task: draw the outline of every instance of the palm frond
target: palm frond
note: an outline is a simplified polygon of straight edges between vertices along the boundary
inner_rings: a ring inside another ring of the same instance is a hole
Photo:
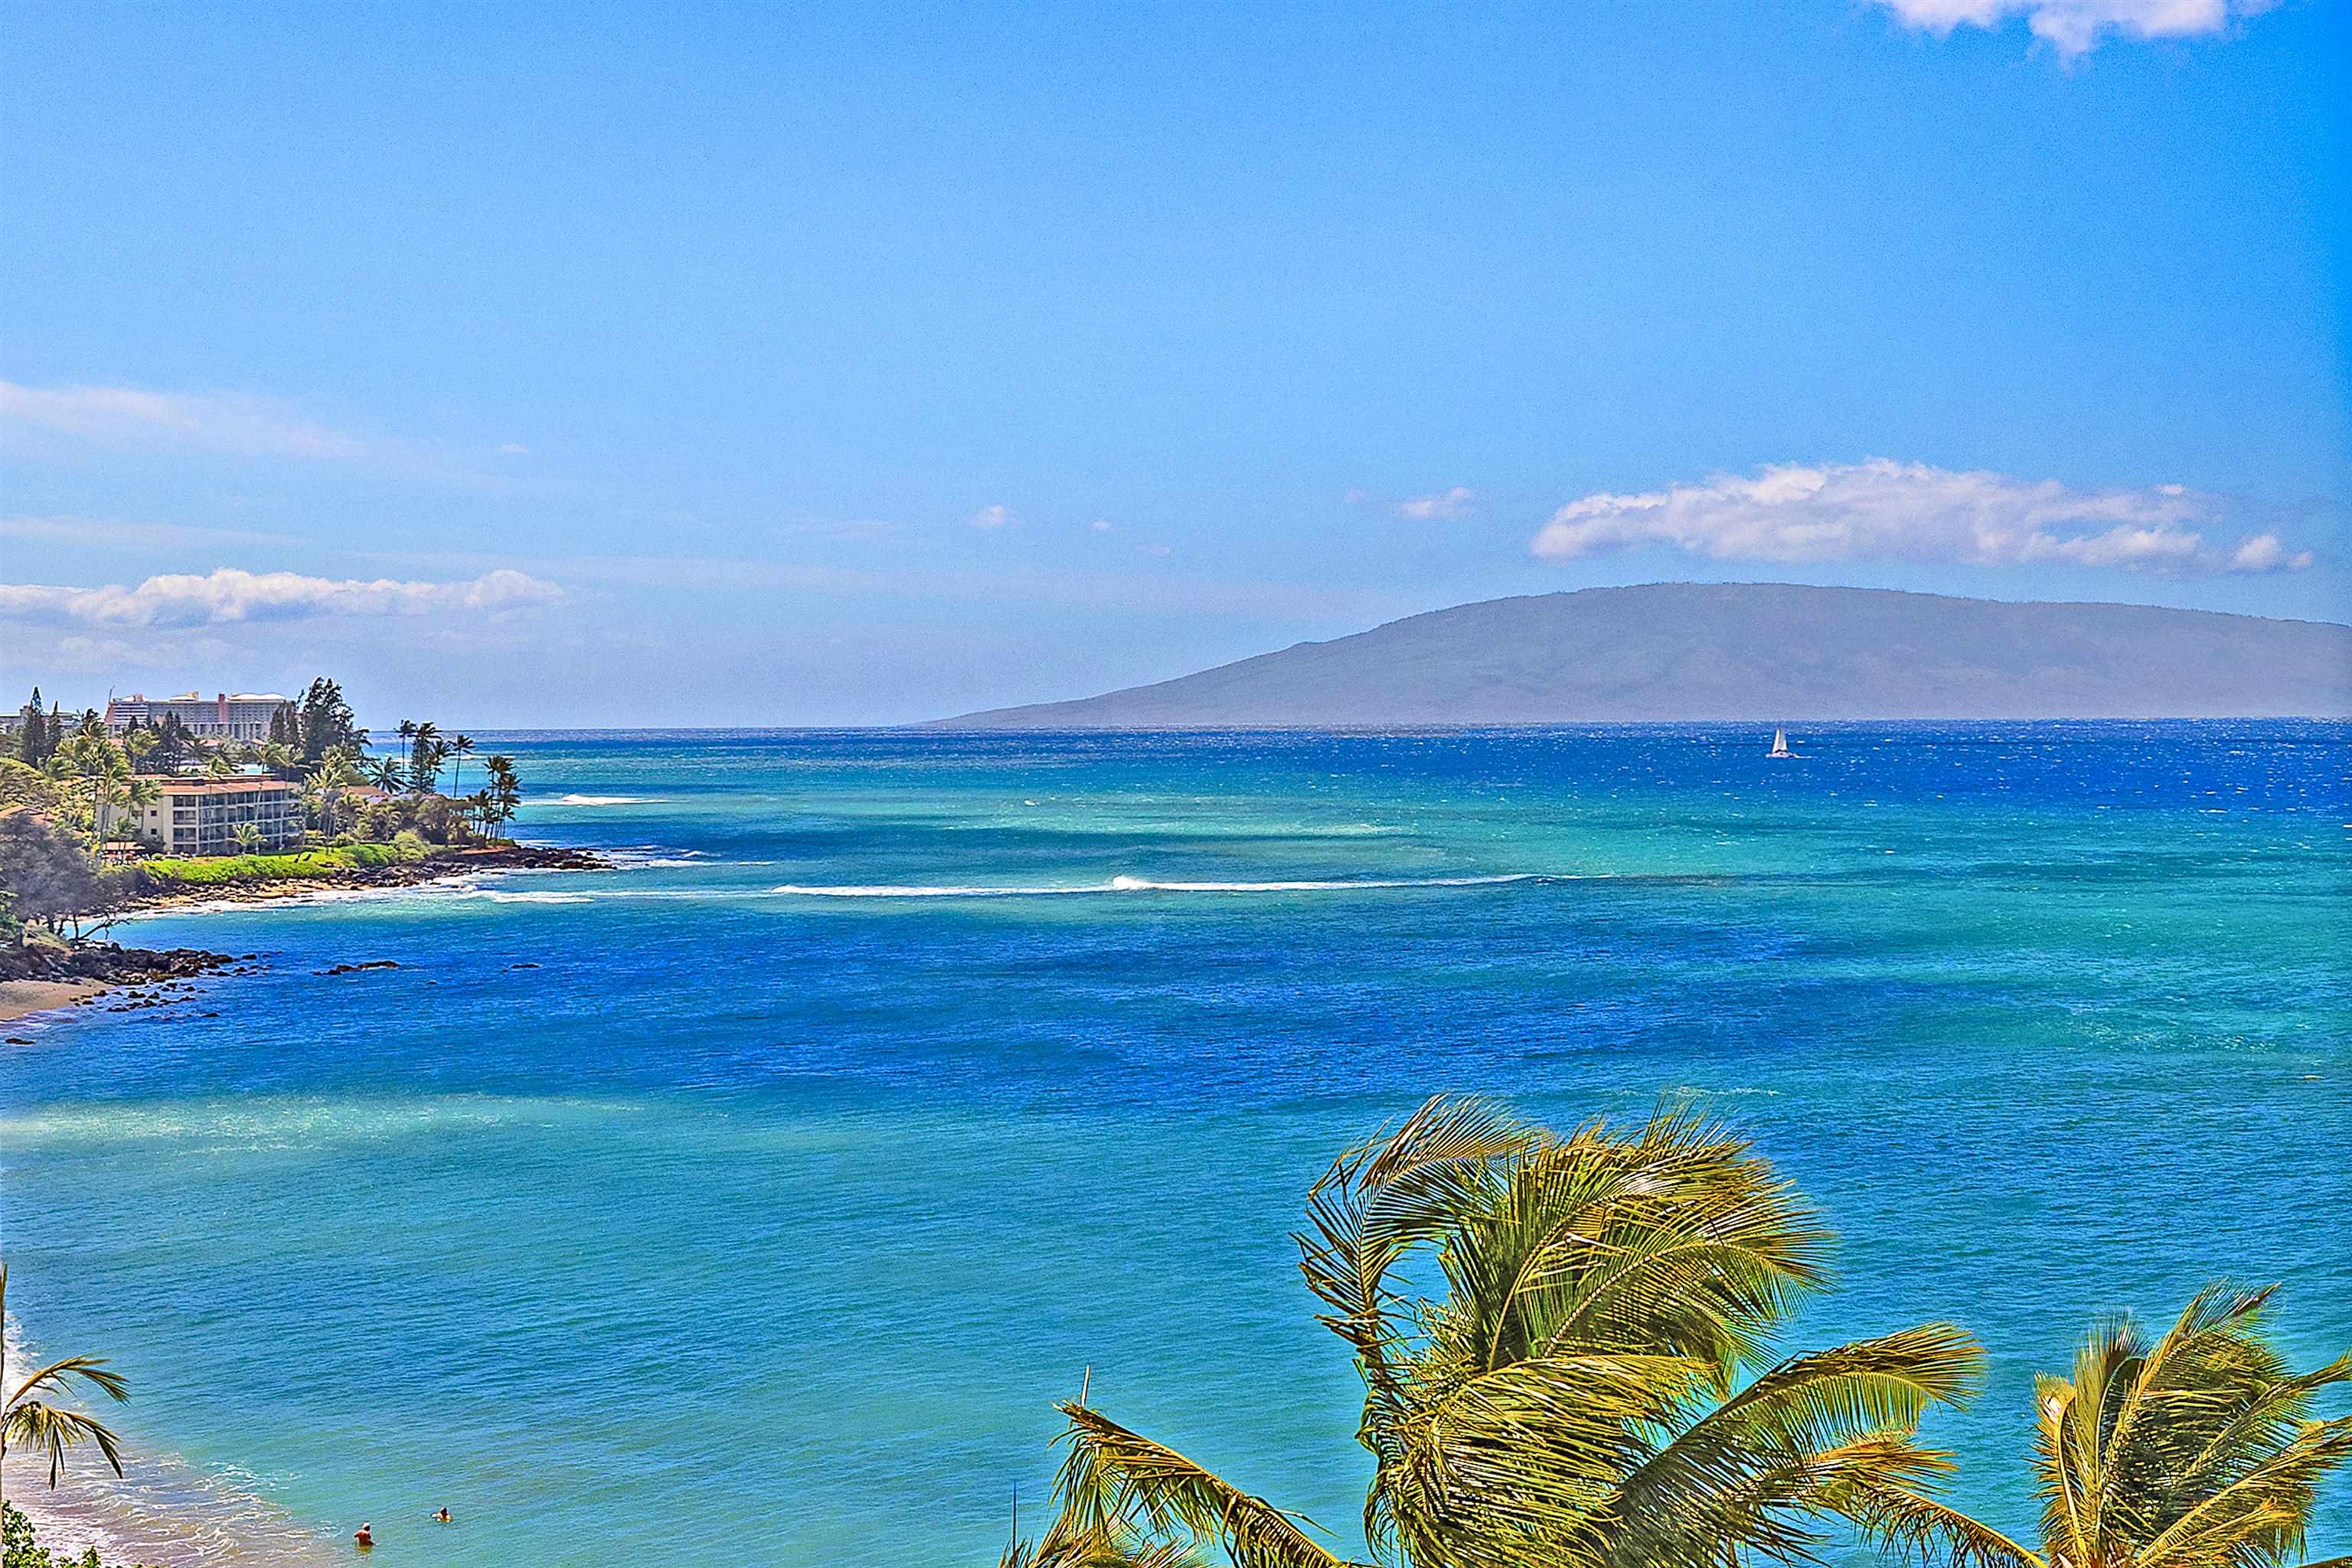
[[[68,1378],[85,1381],[119,1403],[129,1398],[127,1384],[120,1374],[106,1369],[105,1357],[75,1356],[62,1359],[28,1374],[10,1396],[10,1405],[36,1392],[64,1393]]]
[[[2287,1446],[2248,1468],[2245,1474],[2191,1506],[2135,1553],[2141,1568],[2192,1568],[2199,1564],[2273,1561],[2300,1551],[2319,1480],[2352,1458],[2352,1415],[2331,1421],[2308,1423]]]
[[[1437,1096],[1425,1102],[1391,1135],[1346,1152],[1309,1190],[1307,1206],[1311,1233],[1295,1235],[1308,1287],[1334,1310],[1322,1321],[1377,1363],[1382,1359],[1387,1273],[1412,1247],[1440,1237],[1479,1201],[1495,1165],[1525,1151],[1540,1138],[1490,1100]]]
[[[1526,1361],[1476,1372],[1449,1385],[1415,1389],[1412,1409],[1390,1432],[1373,1485],[1381,1520],[1417,1564],[1452,1555],[1464,1562],[1570,1561],[1578,1537],[1595,1533],[1594,1517],[1616,1494],[1618,1479],[1649,1452],[1643,1431],[1704,1384],[1706,1370],[1685,1358],[1580,1356]]]
[[[1070,1423],[1065,1436],[1070,1450],[1056,1487],[1074,1538],[1113,1537],[1123,1523],[1139,1520],[1163,1537],[1180,1532],[1194,1540],[1215,1542],[1239,1568],[1344,1568],[1341,1560],[1304,1533],[1299,1518],[1241,1490],[1171,1448],[1138,1435],[1087,1406],[1066,1401],[1057,1406]]]
[[[7,1447],[44,1451],[49,1455],[48,1483],[53,1489],[60,1479],[68,1450],[85,1442],[92,1443],[118,1477],[123,1472],[118,1437],[110,1428],[87,1415],[28,1399],[20,1399],[8,1406],[3,1425]]]
[[[1952,1324],[1929,1324],[1784,1360],[1731,1398],[1695,1419],[1624,1480],[1623,1494],[1628,1510],[1667,1508],[1693,1491],[1738,1483],[1744,1476],[1783,1461],[1787,1456],[1840,1449],[1868,1437],[1910,1433],[1928,1405],[1962,1404],[1975,1392],[1984,1356],[1973,1338]]]
[[[1899,1484],[1859,1484],[1838,1500],[1837,1510],[1861,1531],[1866,1540],[1892,1553],[1931,1568],[2047,1568],[2043,1558],[2005,1534],[1917,1489]]]

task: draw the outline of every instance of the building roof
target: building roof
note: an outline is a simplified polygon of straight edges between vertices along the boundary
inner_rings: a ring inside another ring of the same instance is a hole
[[[218,779],[175,774],[139,774],[140,779],[156,784],[161,794],[235,794],[292,790],[297,786],[284,780],[247,778]]]
[[[110,699],[110,702],[140,703],[194,703],[217,701],[223,695],[229,702],[268,702],[289,705],[293,700],[281,694],[247,692],[218,694],[209,698],[194,691],[163,698],[149,699],[142,693],[132,693]]]

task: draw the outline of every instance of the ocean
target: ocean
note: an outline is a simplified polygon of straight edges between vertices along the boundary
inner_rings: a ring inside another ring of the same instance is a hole
[[[613,871],[488,876],[411,891],[141,919],[121,938],[262,954],[261,973],[206,981],[192,1003],[16,1025],[0,1060],[0,1219],[17,1350],[104,1352],[132,1381],[131,1483],[64,1492],[68,1521],[189,1562],[339,1561],[366,1519],[382,1564],[981,1564],[1047,1512],[1057,1399],[1076,1394],[1360,1547],[1360,1384],[1297,1273],[1300,1196],[1332,1155],[1439,1091],[1488,1091],[1559,1127],[1694,1094],[1744,1130],[1820,1204],[1841,1236],[1837,1284],[1803,1314],[1791,1346],[1948,1317],[1982,1338],[1993,1363],[1983,1397],[1927,1430],[1960,1457],[1958,1501],[2028,1531],[2032,1374],[2062,1369],[2095,1315],[2169,1316],[2208,1279],[2280,1279],[2279,1335],[2306,1366],[2352,1345],[2352,1254],[2329,1222],[2352,1209],[2352,729],[2337,723],[1831,726],[1793,735],[1798,760],[1768,761],[1770,725],[1402,734],[996,735],[796,732],[501,736],[528,792],[521,837],[614,850]],[[2352,1551],[2352,1485],[2337,1480],[2311,1554]]]

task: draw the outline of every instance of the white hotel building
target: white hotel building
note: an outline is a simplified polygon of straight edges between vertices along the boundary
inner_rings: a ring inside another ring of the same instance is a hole
[[[167,714],[175,715],[189,733],[205,738],[257,742],[268,741],[273,715],[292,704],[284,695],[261,693],[221,694],[208,700],[193,691],[177,696],[152,700],[140,694],[110,699],[102,720],[108,733],[119,736],[128,731],[135,721],[149,727],[161,726]]]

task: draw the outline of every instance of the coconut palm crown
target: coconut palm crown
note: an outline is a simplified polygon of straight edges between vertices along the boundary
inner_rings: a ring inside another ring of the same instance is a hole
[[[2313,1398],[2323,1387],[2352,1381],[2352,1353],[2304,1374],[2294,1374],[2267,1340],[2263,1318],[2276,1286],[2247,1289],[2222,1281],[2199,1293],[2167,1332],[2154,1342],[2128,1317],[2097,1324],[2079,1351],[2070,1377],[2037,1381],[2038,1420],[2032,1463],[2042,1504],[2039,1552],[1934,1504],[1897,1501],[1864,1520],[1874,1534],[1960,1568],[2279,1568],[2300,1558],[2319,1482],[2352,1457],[2352,1417],[2313,1419]],[[2352,1568],[2352,1557],[2336,1557],[2309,1568]]]
[[[1832,1520],[1911,1519],[1927,1541],[1949,1458],[1915,1441],[1922,1413],[1971,1394],[1982,1355],[1961,1330],[1937,1323],[1774,1361],[1773,1338],[1796,1302],[1822,1282],[1828,1237],[1812,1209],[1747,1143],[1688,1109],[1667,1107],[1633,1129],[1592,1121],[1564,1137],[1518,1121],[1487,1101],[1437,1098],[1387,1136],[1345,1153],[1311,1189],[1298,1247],[1322,1322],[1348,1344],[1367,1388],[1358,1437],[1376,1459],[1363,1524],[1374,1551],[1423,1568],[1729,1568],[1744,1560],[1807,1561]],[[1341,1562],[1302,1521],[1108,1418],[1082,1401],[1067,1405],[1059,1518],[1035,1543],[1015,1542],[1005,1560],[1024,1568],[1174,1564],[1212,1545],[1242,1568],[1329,1568]],[[1443,1295],[1412,1295],[1408,1280],[1434,1268]]]
[[[12,1449],[29,1449],[47,1455],[48,1485],[54,1489],[62,1475],[69,1450],[86,1442],[91,1444],[118,1476],[123,1472],[117,1434],[97,1418],[60,1402],[77,1381],[119,1403],[128,1397],[127,1385],[119,1374],[108,1369],[104,1358],[79,1355],[58,1360],[26,1374],[5,1395],[5,1408],[0,1408],[0,1456]],[[4,1314],[8,1267],[0,1261],[0,1314]],[[0,1373],[0,1386],[5,1386],[5,1373]]]

